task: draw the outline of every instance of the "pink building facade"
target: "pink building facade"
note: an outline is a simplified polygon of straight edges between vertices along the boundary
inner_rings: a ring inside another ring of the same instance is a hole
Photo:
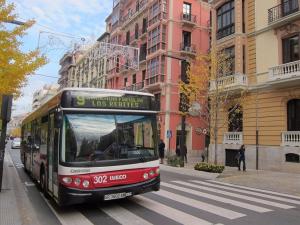
[[[107,88],[132,90],[135,91],[145,91],[154,94],[160,109],[159,122],[160,136],[166,144],[166,149],[174,152],[179,143],[181,131],[181,116],[179,113],[179,106],[180,98],[178,87],[178,83],[186,71],[184,64],[180,59],[185,59],[191,63],[195,57],[199,52],[206,53],[209,48],[209,29],[210,9],[208,1],[193,0],[115,0],[112,13],[106,20],[108,29],[110,33],[110,43],[134,46],[140,49],[139,68],[138,72],[126,66],[126,62],[120,62],[116,59],[115,64],[108,72],[106,84]],[[188,150],[188,154],[198,155],[206,147],[204,142],[205,136],[199,130],[205,127],[200,118],[189,116],[186,121],[186,135],[185,139]],[[171,138],[168,134],[172,133]]]

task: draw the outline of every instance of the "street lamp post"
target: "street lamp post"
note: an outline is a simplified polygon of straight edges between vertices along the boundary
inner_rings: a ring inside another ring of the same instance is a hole
[[[0,142],[0,193],[2,189],[2,185],[3,167],[5,151],[5,147],[6,143],[5,142],[6,136],[7,124],[10,120],[11,114],[12,100],[13,96],[11,95],[3,95],[2,98],[1,114],[2,126]]]

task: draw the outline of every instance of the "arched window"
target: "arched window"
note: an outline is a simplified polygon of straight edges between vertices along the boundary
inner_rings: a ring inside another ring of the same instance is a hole
[[[288,153],[284,156],[286,157],[286,162],[292,162],[299,163],[300,162],[299,157],[299,155],[297,154],[292,153]]]
[[[288,131],[300,131],[300,99],[293,99],[289,101],[288,100],[287,107],[287,125]]]
[[[228,111],[228,131],[231,132],[239,132],[243,131],[243,114],[242,107],[239,105],[235,105],[237,106],[231,107]]]

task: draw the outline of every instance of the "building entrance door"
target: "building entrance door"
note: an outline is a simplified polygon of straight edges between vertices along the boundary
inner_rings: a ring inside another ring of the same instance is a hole
[[[238,150],[232,149],[225,149],[225,165],[231,167],[238,167],[238,159],[237,161],[236,156],[238,152]]]

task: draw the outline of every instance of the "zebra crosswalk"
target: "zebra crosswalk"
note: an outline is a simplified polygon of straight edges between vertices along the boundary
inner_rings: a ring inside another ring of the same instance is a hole
[[[132,197],[125,200],[108,202],[104,202],[95,207],[93,214],[93,218],[91,218],[79,208],[74,207],[73,211],[61,211],[55,213],[59,220],[64,225],[77,225],[79,220],[81,225],[101,224],[99,215],[99,224],[94,216],[98,214],[104,214],[111,219],[109,224],[141,225],[162,224],[213,225],[240,224],[260,224],[259,220],[267,216],[269,221],[276,214],[280,219],[280,213],[284,213],[288,210],[296,210],[289,213],[289,217],[293,217],[293,212],[299,211],[300,197],[259,189],[230,184],[212,180],[201,181],[199,180],[172,180],[174,181],[161,182],[161,189],[160,191]],[[249,223],[249,219],[243,219],[251,216],[253,223]],[[295,212],[295,219],[298,215]],[[248,222],[240,222],[244,220]]]

